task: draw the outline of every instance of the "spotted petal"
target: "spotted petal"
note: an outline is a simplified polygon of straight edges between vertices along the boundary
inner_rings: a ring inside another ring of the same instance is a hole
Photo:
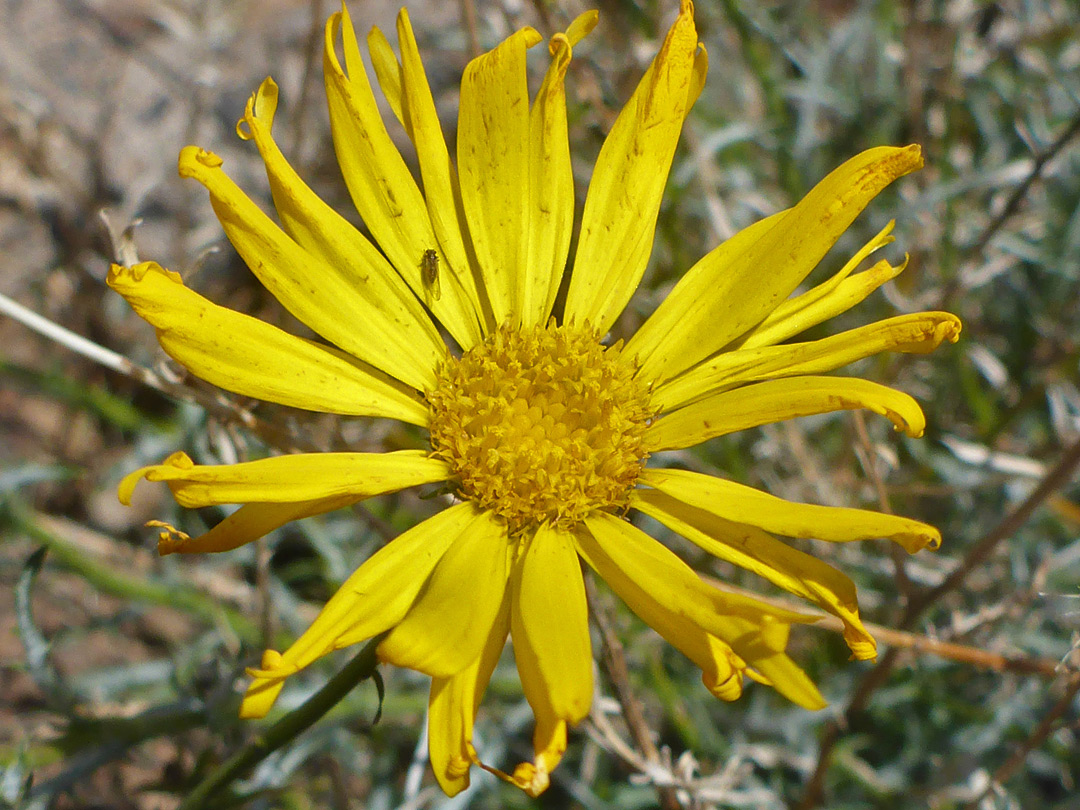
[[[320,333],[335,344],[418,389],[430,388],[434,384],[436,367],[448,356],[446,346],[422,306],[380,252],[352,225],[313,192],[289,164],[270,134],[279,95],[276,84],[268,77],[248,102],[240,131],[255,141],[265,164],[274,203],[285,231],[308,255],[297,267],[289,268],[281,262],[255,264],[253,268],[262,280],[269,275],[269,289],[281,288],[281,277],[290,271],[299,276],[288,280],[310,299],[315,309],[326,314]]]
[[[202,535],[193,537],[162,521],[151,521],[148,525],[162,528],[158,540],[158,553],[163,556],[171,554],[219,553],[233,550],[254,541],[291,522],[337,510],[351,505],[362,499],[358,496],[334,496],[314,500],[277,503],[250,503],[244,505]]]
[[[855,585],[846,575],[814,557],[792,548],[754,527],[729,521],[681,502],[663,493],[652,490],[640,490],[633,494],[632,505],[717,557],[752,571],[788,591],[817,604],[842,620],[845,626],[845,637],[856,659],[867,659],[876,657],[876,642],[863,625],[859,616]]]
[[[598,14],[593,10],[580,15],[564,34],[555,34],[549,44],[551,62],[530,113],[529,206],[528,248],[525,254],[521,307],[523,324],[528,326],[546,323],[552,309],[566,263],[573,226],[574,208],[574,185],[568,136],[564,79],[571,60],[572,48],[596,25]]]
[[[428,714],[429,737],[428,744],[430,761],[437,780],[446,794],[452,797],[469,786],[469,765],[481,764],[472,742],[473,727],[480,702],[505,644],[510,625],[509,600],[504,600],[501,610],[488,636],[481,654],[461,672],[447,678],[432,677]]]
[[[428,457],[425,452],[408,450],[389,453],[319,453],[286,455],[227,465],[197,465],[183,452],[174,453],[161,464],[142,468],[125,476],[119,490],[121,503],[129,504],[132,492],[138,479],[167,482],[177,503],[187,508],[236,503],[274,502],[282,503],[355,496],[357,500],[422,484],[446,480],[452,474],[445,462]]]
[[[714,353],[761,321],[799,285],[870,201],[890,182],[922,166],[921,148],[915,145],[902,148],[880,147],[866,151],[849,160],[824,178],[792,209],[768,218],[733,238],[733,246],[721,245],[692,268],[639,331],[632,348],[642,365],[643,378],[656,382],[663,381]]]
[[[662,47],[610,131],[599,154],[587,194],[578,245],[566,303],[565,320],[580,327],[587,322],[602,333],[608,331],[629,300],[642,277],[652,249],[654,230],[663,191],[685,115],[701,88],[701,79],[694,74],[705,71],[706,60],[696,58],[698,43],[691,0],[682,0],[679,15],[667,34]]]
[[[179,275],[166,270],[151,261],[128,268],[113,264],[107,284],[123,296],[141,317],[155,327],[159,342],[167,354],[200,378],[234,393],[303,409],[348,415],[384,416],[424,426],[428,421],[428,410],[415,392],[333,349],[287,333],[260,320],[213,304],[184,285]]]
[[[381,660],[440,678],[450,677],[465,669],[480,655],[501,610],[509,573],[509,542],[505,525],[489,513],[482,511],[450,547],[439,562],[415,603],[379,646],[378,653]],[[462,584],[469,583],[468,591],[463,593]]]
[[[374,637],[396,625],[405,617],[435,567],[452,544],[475,524],[483,523],[484,518],[470,502],[449,508],[420,523],[379,550],[345,581],[324,607],[310,627],[284,653],[268,650],[259,669],[248,671],[254,679],[245,696],[241,711],[243,717],[262,717],[270,710],[287,678],[328,652]]]
[[[922,522],[898,516],[854,508],[820,506],[791,502],[756,489],[712,476],[685,470],[669,469],[645,469],[639,479],[642,484],[658,489],[677,500],[730,521],[756,526],[766,531],[796,538],[813,538],[833,542],[848,542],[879,538],[891,539],[911,554],[926,548],[937,549],[941,542],[941,533],[935,528]]]
[[[443,265],[446,259],[429,216],[423,195],[385,128],[369,82],[347,9],[343,6],[342,11],[331,16],[325,30],[324,73],[334,146],[346,185],[360,215],[387,257],[419,299],[425,300],[425,285],[420,264],[427,250],[434,250]],[[447,274],[440,297],[429,302],[434,313],[462,347],[467,349],[483,338],[478,302],[472,299],[456,274]],[[337,57],[335,42],[338,29],[341,33],[345,62],[344,68]]]
[[[402,8],[397,17],[397,31],[401,54],[400,63],[379,28],[373,28],[368,37],[369,48],[380,86],[415,147],[429,217],[446,263],[439,271],[455,276],[469,300],[473,301],[485,332],[490,332],[495,323],[482,285],[464,213],[457,170],[451,160],[436,109],[435,103],[407,10]],[[425,288],[425,301],[432,302],[432,295]]]
[[[533,28],[524,28],[509,37],[493,50],[474,59],[467,67],[461,83],[457,148],[462,200],[474,247],[497,324],[521,325],[525,260],[525,251],[528,246],[529,104],[525,61],[526,51],[542,39]]]
[[[666,410],[739,385],[775,378],[822,374],[885,351],[923,354],[935,349],[944,341],[957,342],[962,326],[957,316],[944,312],[921,312],[887,319],[811,342],[738,349],[719,354],[657,388],[651,398],[655,405]]]
[[[801,614],[779,611],[754,600],[738,598],[709,587],[683,562],[660,544],[625,521],[604,513],[597,513],[586,521],[587,531],[576,534],[578,553],[646,623],[656,618],[660,626],[690,650],[701,645],[699,630],[716,637],[732,648],[737,656],[769,679],[775,688],[795,703],[810,709],[822,708],[826,703],[812,682],[784,654],[791,620],[801,620]],[[681,637],[679,632],[691,630],[690,637]],[[756,612],[757,619],[746,618]]]
[[[715,437],[761,425],[799,417],[836,411],[866,408],[889,418],[896,428],[915,438],[921,436],[925,428],[925,418],[919,405],[908,395],[882,385],[855,378],[802,376],[759,383],[711,395],[665,414],[649,427],[644,440],[650,450],[673,449],[689,447]]]

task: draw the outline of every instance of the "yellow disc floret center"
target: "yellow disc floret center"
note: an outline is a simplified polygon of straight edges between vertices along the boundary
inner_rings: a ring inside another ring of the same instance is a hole
[[[643,437],[651,415],[647,389],[634,378],[634,367],[621,358],[621,345],[603,347],[595,330],[550,326],[519,330],[501,328],[483,342],[441,367],[437,386],[426,395],[432,409],[431,440],[434,453],[453,467],[463,496],[505,518],[514,532],[546,522],[572,526],[592,510],[617,510],[627,507],[629,494],[646,460]]]

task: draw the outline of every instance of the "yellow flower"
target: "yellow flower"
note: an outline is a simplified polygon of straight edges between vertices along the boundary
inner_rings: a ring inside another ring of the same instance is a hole
[[[181,151],[179,173],[203,183],[229,240],[268,291],[326,342],[302,339],[248,316],[212,304],[155,263],[113,268],[108,281],[155,328],[164,351],[202,379],[238,394],[314,411],[402,420],[430,431],[430,450],[290,455],[231,465],[198,466],[182,453],[125,477],[119,496],[127,503],[138,480],[165,481],[181,506],[243,505],[201,538],[164,531],[161,553],[225,551],[259,538],[279,525],[408,487],[447,481],[457,502],[396,538],[359,567],[289,650],[266,652],[242,705],[245,717],[265,716],[288,677],[328,652],[384,634],[379,659],[430,674],[430,756],[437,779],[449,795],[462,790],[478,757],[470,739],[478,704],[509,634],[524,691],[536,715],[535,758],[503,776],[534,795],[543,791],[566,746],[567,727],[587,716],[594,690],[582,560],[637,614],[702,669],[705,686],[719,698],[734,700],[749,676],[811,710],[825,705],[816,687],[784,652],[791,625],[814,618],[712,588],[670,551],[624,519],[630,508],[650,516],[712,554],[741,566],[839,616],[855,658],[874,658],[875,642],[860,621],[854,583],[832,567],[774,538],[772,534],[837,542],[887,537],[911,552],[940,543],[938,530],[914,520],[860,510],[790,503],[736,483],[684,470],[645,467],[648,455],[786,418],[868,407],[913,437],[923,433],[924,416],[912,397],[871,382],[822,374],[881,351],[926,352],[959,335],[960,323],[947,312],[908,314],[811,342],[783,342],[855,305],[903,269],[883,261],[856,273],[863,258],[892,240],[887,226],[831,279],[798,295],[792,294],[863,208],[890,181],[921,167],[919,147],[870,149],[836,168],[796,205],[747,228],[699,260],[626,344],[602,342],[638,286],[649,259],[659,204],[683,121],[703,86],[707,63],[688,0],[684,0],[657,56],[606,138],[592,175],[562,313],[551,317],[569,255],[574,206],[563,81],[574,47],[596,24],[593,11],[550,39],[551,64],[530,105],[524,57],[541,35],[526,27],[469,64],[462,79],[456,161],[449,155],[406,11],[398,15],[399,58],[378,29],[367,37],[378,83],[416,149],[421,183],[411,175],[382,122],[347,11],[332,15],[326,27],[325,79],[334,145],[348,189],[378,248],[313,193],[287,163],[271,136],[278,87],[268,78],[251,98],[237,131],[254,141],[265,163],[280,225],[267,216],[225,175],[215,154],[190,146]]]

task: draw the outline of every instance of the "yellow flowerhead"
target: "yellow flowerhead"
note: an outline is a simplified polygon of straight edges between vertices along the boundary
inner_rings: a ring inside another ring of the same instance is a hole
[[[885,537],[913,552],[941,542],[937,530],[918,521],[860,510],[790,503],[742,485],[685,470],[646,467],[651,452],[692,446],[723,434],[789,418],[844,409],[870,408],[913,437],[923,433],[924,416],[912,397],[868,381],[823,374],[880,351],[925,352],[959,335],[959,320],[940,311],[905,315],[808,343],[786,340],[850,308],[903,269],[883,261],[857,272],[862,259],[891,240],[887,226],[833,278],[796,296],[792,294],[864,207],[890,182],[922,165],[918,146],[873,148],[842,164],[795,206],[752,225],[701,258],[629,341],[603,342],[645,272],[662,193],[683,122],[704,84],[707,63],[688,0],[684,0],[656,58],[605,140],[592,175],[563,308],[552,314],[568,261],[574,206],[563,81],[574,47],[596,24],[593,11],[548,42],[551,62],[538,95],[529,102],[524,56],[542,37],[527,27],[471,62],[462,78],[456,160],[449,154],[406,11],[398,16],[399,57],[377,29],[367,38],[379,85],[415,147],[420,179],[413,177],[384,127],[346,9],[326,24],[325,79],[335,149],[348,189],[378,248],[313,193],[287,163],[271,136],[278,87],[268,78],[250,100],[237,131],[257,146],[267,170],[279,222],[268,217],[224,174],[219,157],[192,146],[180,153],[180,173],[203,183],[229,240],[267,289],[325,342],[307,340],[209,302],[153,262],[112,269],[108,282],[154,327],[165,351],[199,377],[238,394],[314,411],[398,419],[429,430],[430,447],[399,452],[299,454],[225,466],[198,466],[181,452],[126,477],[119,493],[126,503],[139,478],[166,482],[184,507],[242,503],[240,509],[200,538],[163,532],[161,553],[225,551],[256,539],[283,524],[407,487],[446,480],[456,490],[456,503],[401,535],[360,565],[291,648],[266,652],[241,709],[248,718],[266,715],[288,677],[330,651],[384,634],[379,659],[431,675],[429,755],[438,781],[450,795],[467,786],[469,766],[480,763],[470,738],[480,699],[509,634],[524,691],[536,715],[535,758],[502,775],[534,796],[544,790],[565,748],[567,727],[587,716],[593,693],[590,640],[581,562],[594,570],[638,615],[701,668],[706,688],[725,701],[739,697],[745,676],[767,684],[809,710],[825,705],[815,686],[784,652],[791,624],[814,618],[717,590],[625,518],[630,509],[647,514],[712,554],[750,570],[839,617],[855,658],[874,658],[876,645],[859,618],[854,584],[838,570],[774,538],[774,534],[839,542]]]

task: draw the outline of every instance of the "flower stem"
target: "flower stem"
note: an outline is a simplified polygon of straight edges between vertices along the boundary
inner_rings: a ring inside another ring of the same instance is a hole
[[[221,790],[313,724],[344,698],[353,687],[375,674],[377,665],[376,648],[382,639],[381,635],[369,641],[349,663],[301,706],[283,717],[229,758],[194,788],[179,806],[177,810],[195,810],[206,807],[208,801],[216,797]]]

